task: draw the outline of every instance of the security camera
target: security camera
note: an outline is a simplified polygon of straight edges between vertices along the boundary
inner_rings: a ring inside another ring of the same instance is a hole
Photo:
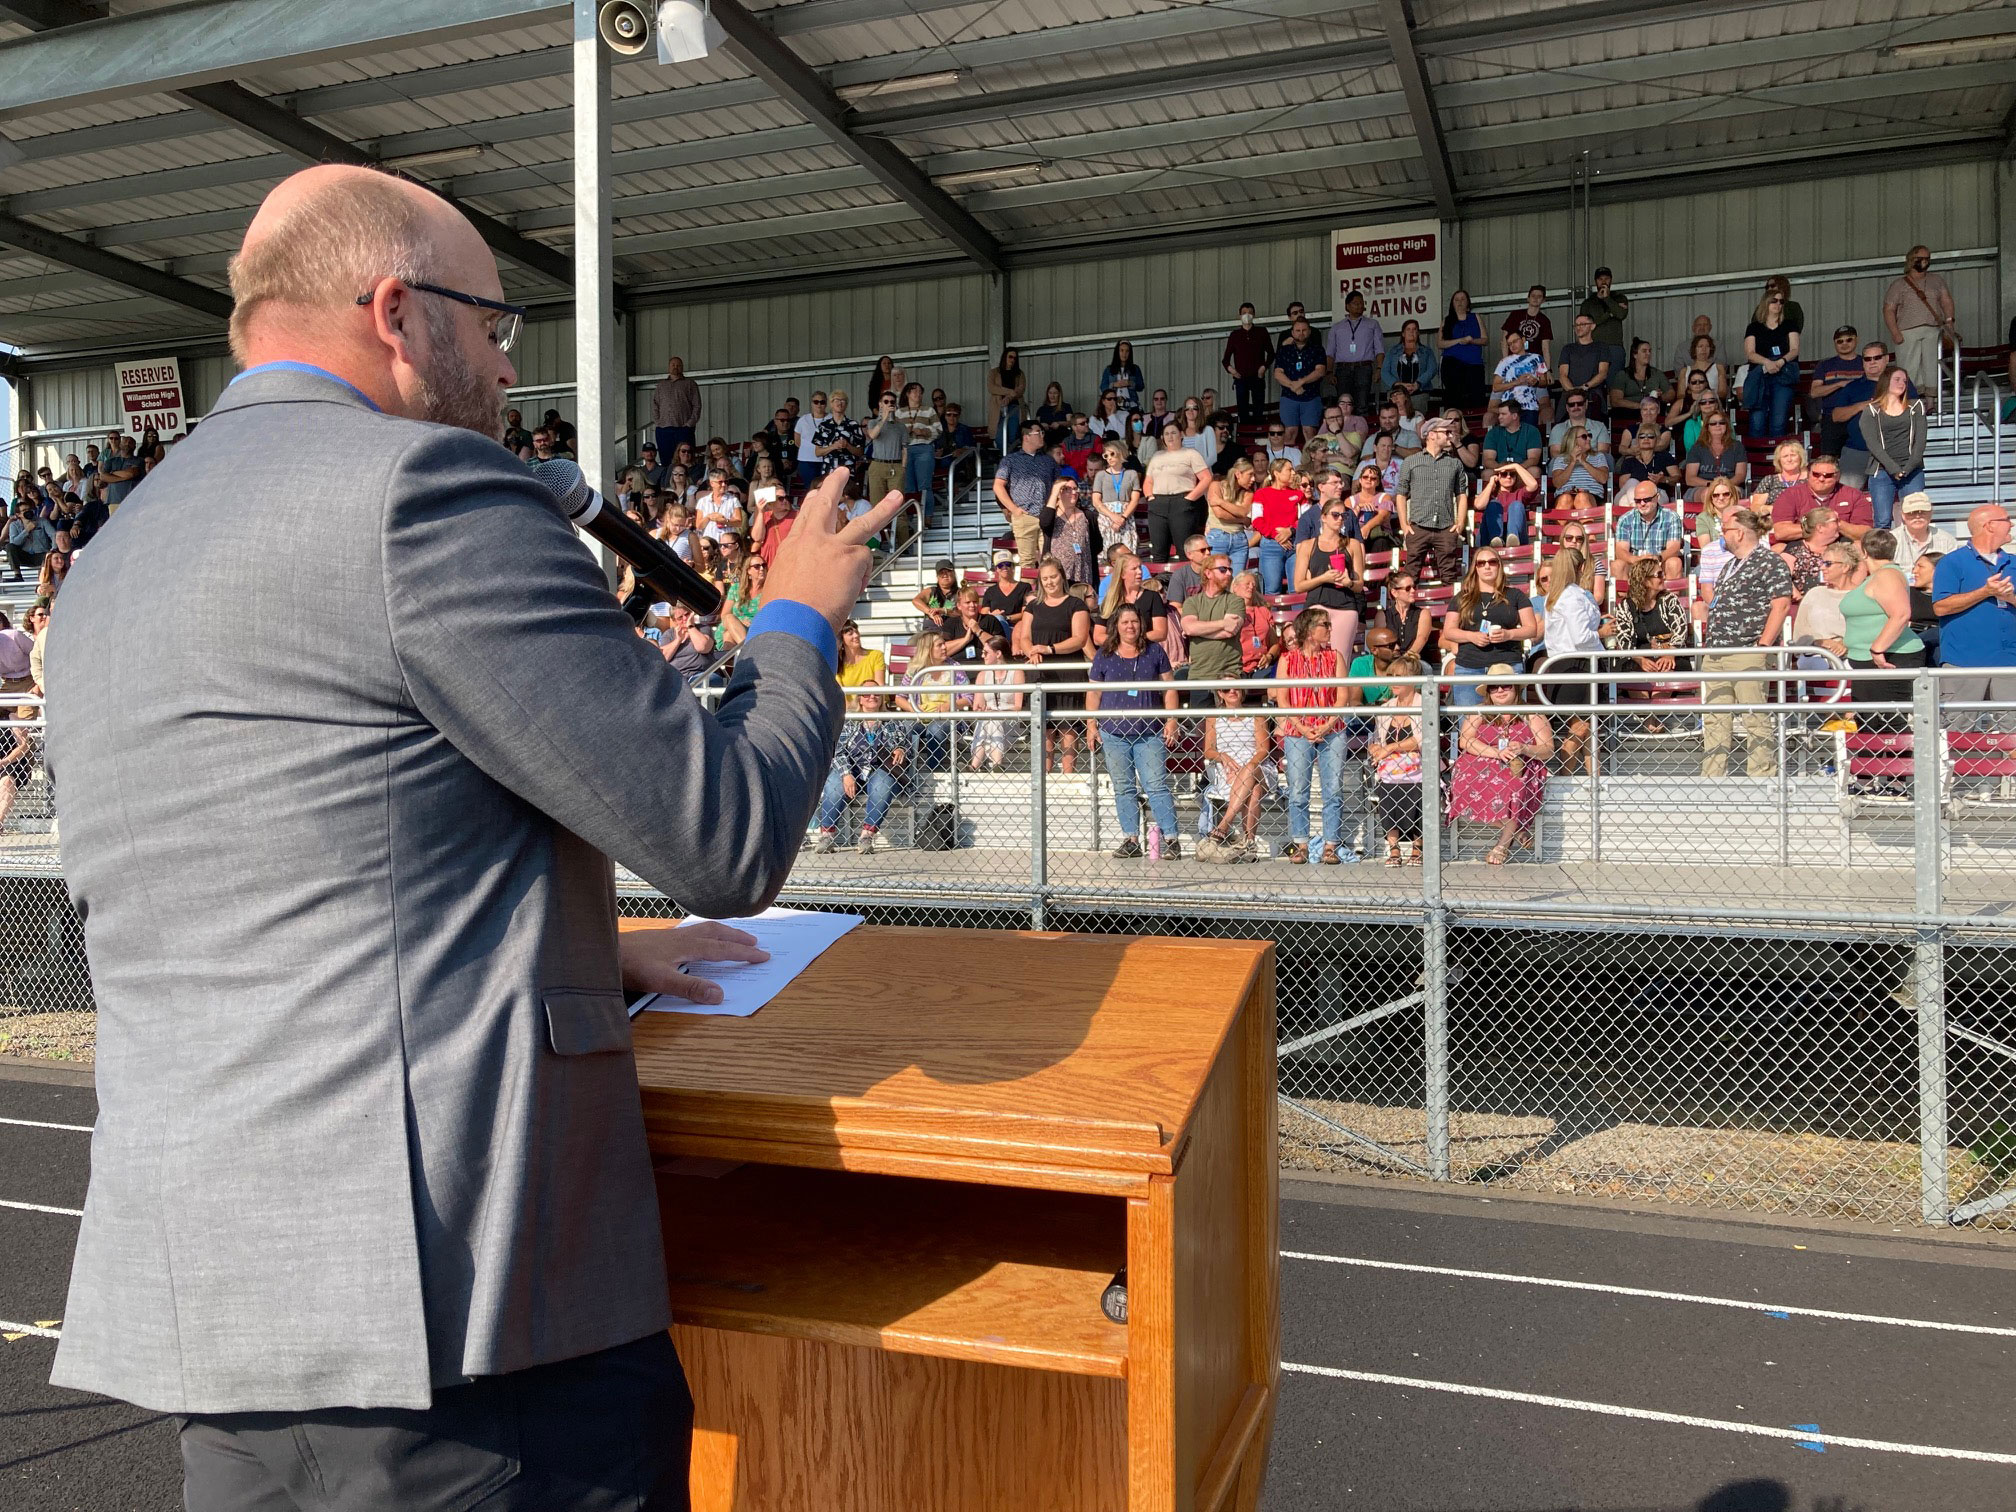
[[[643,53],[650,44],[652,27],[650,18],[635,0],[606,0],[598,14],[598,31],[605,44],[619,56],[634,57]]]

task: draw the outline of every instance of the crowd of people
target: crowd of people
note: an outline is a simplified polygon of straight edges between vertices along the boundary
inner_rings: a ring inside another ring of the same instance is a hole
[[[696,684],[716,676],[762,605],[767,574],[807,488],[844,465],[853,509],[898,488],[914,500],[919,529],[939,512],[948,468],[979,456],[1005,527],[983,579],[946,559],[914,599],[919,628],[900,663],[848,627],[840,672],[859,717],[836,759],[813,843],[831,849],[848,803],[862,807],[860,846],[872,850],[891,802],[915,776],[957,762],[998,770],[1011,748],[1008,723],[957,715],[1018,713],[1036,684],[1166,684],[1088,695],[1100,720],[1051,720],[1039,759],[1070,773],[1095,742],[1116,789],[1124,856],[1181,854],[1167,772],[1172,747],[1202,760],[1209,860],[1251,857],[1262,801],[1286,794],[1290,860],[1339,864],[1357,857],[1339,834],[1339,772],[1347,756],[1363,760],[1393,865],[1418,855],[1422,732],[1405,687],[1312,688],[1302,678],[1444,676],[1457,715],[1448,809],[1499,828],[1493,861],[1527,840],[1548,772],[1599,772],[1591,719],[1544,717],[1505,676],[1532,670],[1668,679],[1695,664],[1733,677],[1704,685],[1704,703],[1762,703],[1774,648],[1790,644],[1808,668],[1908,669],[1934,662],[1977,671],[1955,696],[2015,700],[2016,606],[2006,512],[1982,505],[1961,540],[1934,523],[1923,470],[1941,351],[1960,341],[1953,296],[1921,245],[1883,295],[1869,338],[1843,324],[1816,361],[1790,281],[1767,279],[1744,331],[1726,341],[1704,314],[1667,361],[1630,328],[1632,300],[1601,267],[1558,335],[1544,286],[1500,316],[1455,290],[1439,322],[1387,331],[1355,293],[1326,327],[1293,301],[1274,330],[1246,303],[1217,353],[1228,389],[1172,399],[1121,339],[1082,407],[1054,380],[1037,392],[1012,347],[986,373],[984,421],[884,356],[858,385],[787,397],[746,441],[706,434],[704,391],[675,356],[652,393],[650,438],[616,480],[616,503],[723,592],[716,615],[657,600],[626,569],[618,588],[644,636]],[[14,578],[37,573],[36,633],[72,560],[167,449],[153,433],[118,436],[16,480],[4,545]],[[1702,773],[1726,774],[1741,725],[1750,776],[1776,770],[1768,715],[1704,714]],[[507,410],[502,441],[527,461],[574,454],[576,432],[555,408],[531,425]],[[1236,678],[1276,680],[1273,697],[1182,687]],[[1857,700],[1894,702],[1899,683],[1862,680]],[[1586,704],[1615,686],[1584,679],[1563,700]],[[1058,687],[1046,707],[1068,716],[1089,699]],[[15,656],[11,627],[0,626],[0,690]],[[1311,783],[1321,781],[1321,831],[1309,834]],[[1186,705],[1218,716],[1179,727],[1172,713]]]
[[[1804,314],[1786,278],[1770,278],[1732,351],[1703,314],[1669,367],[1629,329],[1630,299],[1598,268],[1558,347],[1544,287],[1502,318],[1483,316],[1458,289],[1438,329],[1385,332],[1354,294],[1324,333],[1296,303],[1273,333],[1244,305],[1220,352],[1232,402],[1209,390],[1173,403],[1121,340],[1087,409],[1049,382],[1039,405],[1013,348],[988,373],[988,438],[1002,451],[990,485],[1006,528],[985,590],[963,588],[953,562],[917,597],[927,644],[948,615],[983,657],[1020,683],[1169,683],[1164,692],[1091,693],[1099,721],[1069,721],[1087,695],[1057,691],[1041,758],[1068,773],[1095,738],[1114,781],[1124,856],[1177,853],[1167,773],[1171,750],[1200,742],[1165,711],[1224,700],[1180,684],[1238,677],[1278,679],[1269,710],[1203,720],[1204,796],[1223,817],[1204,837],[1212,860],[1252,854],[1256,806],[1277,782],[1289,802],[1288,860],[1355,860],[1339,833],[1339,768],[1348,755],[1364,759],[1395,865],[1419,839],[1420,721],[1385,689],[1290,686],[1307,677],[1442,675],[1457,713],[1447,810],[1495,826],[1494,864],[1527,844],[1549,773],[1599,775],[1598,717],[1533,709],[1511,674],[1546,669],[1566,678],[1552,701],[1589,706],[1621,687],[1704,668],[1701,774],[1726,776],[1741,732],[1748,775],[1776,772],[1771,715],[1714,708],[1767,702],[1767,668],[1907,670],[1937,661],[1979,673],[1950,685],[1956,698],[2016,699],[2016,608],[2006,511],[1986,504],[1969,517],[1965,542],[1935,524],[1923,468],[1941,349],[1959,342],[1952,295],[1920,246],[1882,298],[1877,340],[1843,325],[1818,363],[1802,356]],[[1908,682],[1858,679],[1856,703],[1896,703]],[[1309,835],[1311,777],[1324,791],[1320,836]],[[1895,714],[1866,713],[1868,728],[1891,728]],[[972,707],[972,694],[954,690],[944,709]],[[1413,783],[1413,805],[1385,790]]]

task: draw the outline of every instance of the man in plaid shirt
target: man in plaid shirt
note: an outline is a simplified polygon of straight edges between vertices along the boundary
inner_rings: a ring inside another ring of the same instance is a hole
[[[1661,561],[1664,579],[1676,579],[1683,575],[1684,526],[1678,512],[1666,507],[1663,493],[1650,480],[1638,480],[1630,497],[1634,507],[1617,520],[1614,539],[1614,578],[1621,582],[1627,579],[1630,567],[1638,559],[1651,558]]]

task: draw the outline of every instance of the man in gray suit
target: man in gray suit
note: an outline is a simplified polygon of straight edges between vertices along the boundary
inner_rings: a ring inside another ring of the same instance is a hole
[[[750,937],[718,928],[617,938],[612,857],[698,915],[740,916],[772,900],[802,839],[840,729],[834,634],[866,580],[866,540],[896,512],[898,497],[842,526],[837,485],[816,494],[781,552],[718,713],[709,716],[631,625],[553,500],[496,441],[516,321],[487,248],[457,212],[420,187],[359,169],[321,166],[291,177],[266,199],[232,265],[234,352],[244,370],[203,423],[138,489],[67,580],[47,658],[65,873],[85,928],[100,1013],[93,1169],[54,1380],[179,1415],[189,1508],[682,1508],[690,1401],[670,1342],[660,1231],[630,1043],[625,991],[703,992],[681,960],[750,958]],[[132,636],[135,618],[176,624],[174,636]]]

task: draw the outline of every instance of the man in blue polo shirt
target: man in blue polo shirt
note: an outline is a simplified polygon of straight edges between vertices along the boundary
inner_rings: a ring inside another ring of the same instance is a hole
[[[1818,362],[1811,371],[1807,404],[1809,423],[1819,434],[1815,450],[1839,456],[1842,426],[1832,418],[1832,410],[1842,389],[1864,376],[1859,354],[1860,336],[1853,326],[1843,325],[1834,332],[1832,353]]]
[[[2003,549],[2011,534],[2010,516],[2000,504],[1984,504],[1969,513],[1969,541],[1941,559],[1934,567],[1932,594],[1940,623],[1940,652],[1943,665],[1968,669],[1968,675],[1943,681],[1943,697],[1954,702],[2016,702],[2016,559]],[[1983,722],[1999,727],[2008,724],[2007,715],[1996,715]]]

